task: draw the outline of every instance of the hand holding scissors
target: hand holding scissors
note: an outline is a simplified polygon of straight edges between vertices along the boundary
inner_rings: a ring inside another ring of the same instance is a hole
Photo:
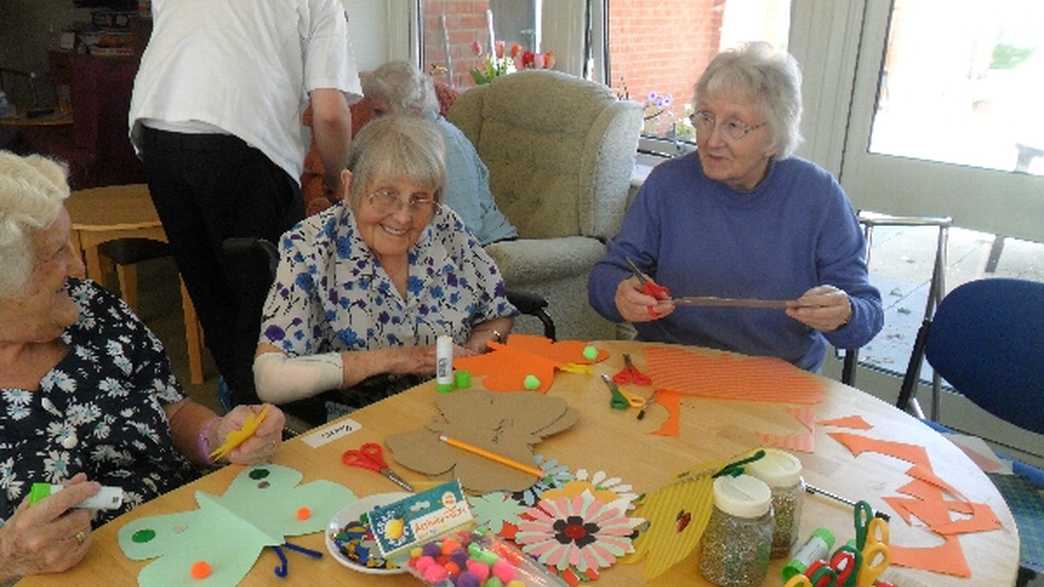
[[[881,518],[873,516],[873,510],[867,502],[861,501],[856,504],[854,516],[856,533],[856,547],[861,552],[862,560],[856,583],[856,587],[870,587],[890,564],[889,535],[888,523]]]
[[[376,472],[390,480],[408,492],[414,492],[413,487],[388,467],[383,457],[383,452],[379,443],[364,443],[359,449],[352,449],[345,451],[342,455],[342,461],[345,465],[367,469]]]
[[[669,289],[656,283],[639,270],[631,259],[625,259],[631,269],[633,277],[622,281],[617,287],[614,301],[618,310],[624,319],[631,322],[642,322],[663,317],[672,312],[674,308],[672,303]]]

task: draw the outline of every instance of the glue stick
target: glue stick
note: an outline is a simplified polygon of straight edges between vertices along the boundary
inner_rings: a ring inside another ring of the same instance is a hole
[[[454,389],[453,370],[453,341],[451,336],[437,336],[436,349],[436,387],[437,391],[445,393]]]
[[[783,583],[789,581],[791,577],[805,572],[813,562],[827,557],[835,542],[835,537],[827,528],[817,528],[806,542],[782,569]]]
[[[102,486],[97,494],[87,498],[75,506],[77,508],[111,510],[121,508],[124,498],[124,491],[121,487]],[[57,493],[64,489],[64,485],[41,483],[33,483],[30,489],[30,504],[34,504],[49,496]]]

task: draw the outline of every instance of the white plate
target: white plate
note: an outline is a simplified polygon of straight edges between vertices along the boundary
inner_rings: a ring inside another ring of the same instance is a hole
[[[340,551],[333,538],[346,524],[359,519],[361,515],[368,512],[377,506],[386,505],[412,495],[404,492],[392,492],[372,495],[362,498],[350,504],[335,514],[331,519],[324,534],[327,550],[339,563],[351,569],[364,573],[382,575],[401,574],[407,571],[403,568],[388,569],[367,567],[345,557]],[[375,552],[379,556],[380,552]]]

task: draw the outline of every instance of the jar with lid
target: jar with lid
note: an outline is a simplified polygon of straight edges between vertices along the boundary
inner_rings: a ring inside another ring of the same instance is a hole
[[[702,540],[703,546],[699,566],[700,574],[710,582],[723,587],[746,587],[761,585],[766,576],[772,542],[773,518],[770,489],[765,483],[749,475],[740,475],[736,477],[725,476],[715,479],[713,486],[714,507]]]
[[[791,454],[777,449],[765,449],[764,457],[745,466],[749,474],[763,481],[770,488],[775,522],[771,558],[780,558],[788,556],[799,536],[804,493],[804,486],[801,461]]]

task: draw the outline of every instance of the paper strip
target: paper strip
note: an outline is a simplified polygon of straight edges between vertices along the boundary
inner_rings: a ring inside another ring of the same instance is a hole
[[[868,430],[874,427],[861,416],[857,415],[850,416],[820,421],[817,422],[821,425],[860,430]]]

